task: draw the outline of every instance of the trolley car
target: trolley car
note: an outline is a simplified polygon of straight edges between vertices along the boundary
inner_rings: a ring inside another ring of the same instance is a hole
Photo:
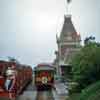
[[[22,92],[23,88],[25,88],[26,85],[30,82],[31,82],[32,78],[32,69],[31,67],[26,65],[18,64],[14,62],[0,61],[0,96],[0,100],[2,100],[1,98],[6,98],[8,100],[8,99],[11,100],[17,99],[15,98]]]
[[[49,89],[47,88],[51,89],[53,87],[54,83],[54,74],[55,70],[53,66],[48,64],[40,64],[36,66],[35,69],[35,84],[37,88],[37,90],[45,89]]]

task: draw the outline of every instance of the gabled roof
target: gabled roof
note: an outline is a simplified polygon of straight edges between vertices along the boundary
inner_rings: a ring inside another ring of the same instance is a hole
[[[79,40],[79,37],[76,31],[71,19],[71,15],[66,15],[64,18],[64,22],[60,36],[59,40],[62,42],[65,41],[69,41],[71,39],[68,39],[68,36],[72,37],[72,40],[70,41],[74,41],[77,40],[75,41]]]

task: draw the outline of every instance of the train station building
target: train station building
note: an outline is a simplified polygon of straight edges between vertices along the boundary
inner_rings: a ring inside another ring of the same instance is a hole
[[[59,38],[57,35],[56,37],[58,49],[55,53],[56,54],[56,58],[54,62],[56,67],[57,75],[59,76],[63,76],[67,73],[70,72],[72,66],[70,64],[71,58],[80,50],[81,46],[80,41],[81,43],[81,38],[80,34],[78,34],[73,24],[72,20],[72,16],[69,14],[68,14],[64,16],[64,21],[61,32]]]

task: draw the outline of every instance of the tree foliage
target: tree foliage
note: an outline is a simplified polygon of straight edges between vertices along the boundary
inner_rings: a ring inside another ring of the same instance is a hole
[[[85,38],[84,43],[85,45],[91,43],[89,42],[94,42],[95,41],[95,37],[91,36],[87,37],[86,36],[86,40]]]
[[[94,83],[86,88],[82,90],[82,92],[77,100],[99,100],[100,96],[100,81],[96,81],[98,82]]]
[[[95,42],[90,42],[84,46],[77,55],[73,58],[71,63],[73,67],[72,68],[73,77],[74,81],[78,82],[81,88],[83,88],[92,83],[98,80],[100,80],[100,76],[99,78],[100,74],[100,44]]]

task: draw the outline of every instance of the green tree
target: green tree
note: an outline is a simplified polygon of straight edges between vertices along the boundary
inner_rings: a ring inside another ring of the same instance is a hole
[[[91,36],[87,37],[86,36],[86,40],[85,38],[84,43],[85,45],[90,43],[91,42],[95,42],[95,37]]]
[[[90,42],[84,46],[77,55],[73,58],[71,63],[73,67],[72,66],[73,80],[79,83],[80,87],[80,88],[84,88],[90,84],[97,81],[98,80],[100,80],[100,76],[99,78],[100,74],[100,44],[95,42]]]

